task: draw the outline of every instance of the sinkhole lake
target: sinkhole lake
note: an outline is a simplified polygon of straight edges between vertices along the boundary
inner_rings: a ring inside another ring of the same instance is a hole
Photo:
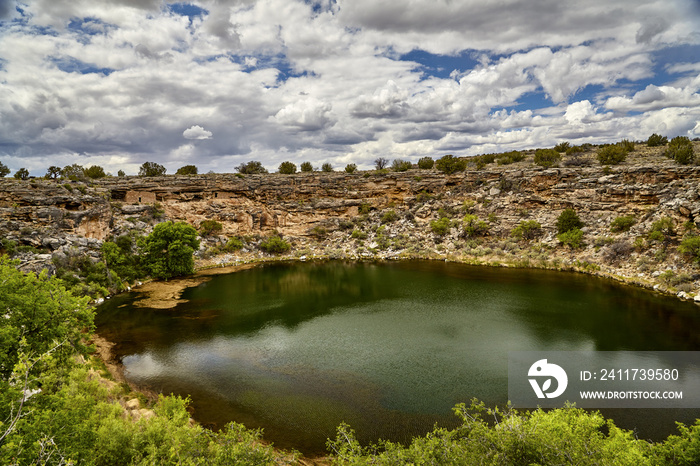
[[[693,351],[700,349],[700,308],[694,304],[590,276],[561,272],[479,267],[432,261],[410,261],[385,263],[318,262],[270,264],[215,277],[182,293],[186,301],[167,311],[137,307],[138,292],[117,296],[99,307],[97,316],[98,334],[115,343],[114,352],[123,363],[127,379],[143,388],[191,397],[195,420],[215,428],[234,420],[252,428],[264,428],[264,438],[283,448],[295,448],[307,454],[324,453],[326,438],[335,438],[335,429],[342,421],[351,425],[364,443],[384,438],[405,442],[438,426],[452,427],[459,421],[450,408],[475,397],[492,407],[507,402],[508,351],[559,350]],[[621,409],[601,411],[622,427],[636,430],[640,438],[659,440],[676,431],[674,421],[693,422],[700,410]]]

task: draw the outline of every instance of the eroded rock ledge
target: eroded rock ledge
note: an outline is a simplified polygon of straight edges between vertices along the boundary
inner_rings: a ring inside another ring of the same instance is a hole
[[[441,257],[475,263],[583,269],[670,291],[692,299],[700,289],[696,266],[677,252],[677,246],[686,230],[700,223],[700,166],[679,166],[660,156],[639,156],[616,167],[587,166],[542,169],[528,161],[447,175],[431,170],[411,170],[401,173],[321,173],[249,175],[217,174],[182,176],[108,178],[87,183],[39,179],[28,180],[0,179],[0,231],[5,239],[40,250],[20,254],[25,270],[51,269],[51,257],[72,251],[98,258],[102,241],[135,229],[147,235],[155,223],[166,220],[183,220],[197,227],[204,220],[217,220],[224,230],[202,242],[200,265],[254,260],[266,256],[254,247],[255,241],[276,231],[292,243],[291,257],[311,256],[364,258]],[[556,217],[568,206],[575,209],[585,224],[585,247],[574,251],[556,241]],[[674,220],[676,235],[664,245],[646,239],[653,222],[667,216]],[[543,226],[543,234],[533,241],[516,241],[509,233],[521,220],[536,220]],[[457,224],[467,212],[489,223],[488,235],[470,239]],[[231,236],[247,236],[247,248],[237,253],[210,257]],[[429,223],[445,213],[453,218],[455,225],[445,236],[434,235]],[[629,232],[611,233],[610,224],[617,216],[634,216],[636,223]],[[621,256],[612,252],[612,245],[623,242],[637,245]],[[395,220],[385,220],[388,211],[395,212]]]

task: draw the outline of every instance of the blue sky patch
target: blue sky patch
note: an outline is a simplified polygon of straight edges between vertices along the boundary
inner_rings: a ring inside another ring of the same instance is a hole
[[[51,57],[50,61],[55,64],[58,69],[67,73],[72,73],[76,72],[82,74],[98,73],[107,76],[116,70],[109,68],[99,68],[70,56],[64,57]]]
[[[465,72],[474,68],[479,63],[473,58],[474,54],[473,51],[464,51],[459,54],[454,56],[448,55],[433,54],[419,49],[415,49],[410,52],[400,56],[398,60],[414,62],[420,64],[419,69],[424,72],[426,76],[444,79],[449,79],[454,71],[461,72]]]
[[[174,13],[183,16],[187,16],[191,22],[194,18],[207,15],[209,12],[205,9],[189,3],[174,3],[168,5],[169,10]]]

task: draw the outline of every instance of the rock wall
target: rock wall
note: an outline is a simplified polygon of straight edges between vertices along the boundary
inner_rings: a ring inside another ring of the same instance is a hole
[[[0,179],[0,231],[5,239],[41,250],[22,258],[34,268],[50,265],[51,254],[72,249],[95,256],[103,240],[135,229],[147,234],[155,223],[165,220],[183,220],[197,227],[203,220],[214,219],[223,224],[222,238],[235,235],[267,235],[275,231],[290,239],[296,249],[317,245],[353,256],[359,248],[364,254],[397,255],[413,246],[413,250],[441,254],[467,254],[475,248],[457,227],[440,239],[430,232],[429,222],[438,218],[438,211],[450,212],[457,221],[467,212],[490,221],[489,235],[478,240],[481,248],[517,249],[522,253],[533,245],[513,246],[508,233],[522,220],[536,220],[543,225],[544,234],[536,243],[553,251],[546,254],[611,266],[611,273],[650,274],[655,271],[627,271],[647,252],[639,251],[625,264],[606,264],[601,252],[611,240],[644,238],[654,220],[671,216],[680,235],[689,222],[700,225],[700,167],[679,166],[664,158],[640,158],[615,167],[587,166],[544,169],[525,162],[446,175],[433,170],[411,170],[401,173],[318,173],[249,175],[217,174],[147,178],[116,177],[88,182],[72,182],[38,179],[27,180]],[[556,218],[565,207],[573,207],[584,221],[587,247],[579,251],[563,250],[556,241]],[[658,270],[684,270],[694,274],[693,267],[672,249],[651,268]],[[404,238],[377,252],[373,235],[388,210],[396,212],[398,221],[387,223],[382,233],[387,238]],[[633,215],[638,223],[623,236],[610,234],[610,222],[620,215]],[[369,237],[362,243],[350,240],[350,229],[364,229]],[[212,246],[210,239],[203,247]]]

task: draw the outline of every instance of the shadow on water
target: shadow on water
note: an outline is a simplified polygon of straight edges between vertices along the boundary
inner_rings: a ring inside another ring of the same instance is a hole
[[[117,296],[100,307],[97,319],[98,333],[117,344],[114,351],[123,360],[129,380],[152,389],[192,396],[196,420],[217,427],[233,420],[265,429],[265,437],[279,446],[298,449],[307,454],[324,452],[325,438],[332,437],[339,422],[349,422],[365,443],[382,437],[403,442],[431,430],[435,423],[450,427],[458,422],[450,408],[475,396],[492,406],[507,401],[507,363],[509,351],[531,350],[698,350],[700,316],[693,304],[589,276],[548,271],[487,268],[432,261],[411,261],[379,264],[334,262],[272,264],[221,276],[182,292],[186,302],[166,311],[134,307],[135,294]],[[624,428],[636,428],[641,438],[660,439],[674,431],[674,420],[693,422],[699,410],[604,410]]]

